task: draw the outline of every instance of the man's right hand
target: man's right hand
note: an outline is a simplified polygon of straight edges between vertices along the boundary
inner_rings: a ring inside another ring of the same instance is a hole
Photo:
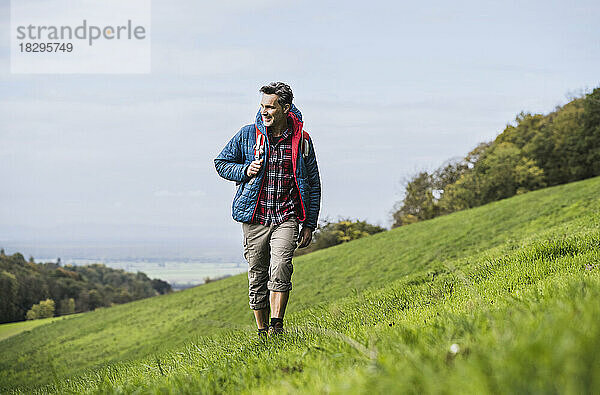
[[[247,175],[250,177],[254,177],[259,171],[261,167],[263,161],[262,157],[260,160],[254,160],[248,167],[246,171]]]

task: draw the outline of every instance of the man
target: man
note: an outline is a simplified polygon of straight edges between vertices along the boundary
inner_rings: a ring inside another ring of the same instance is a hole
[[[221,177],[236,182],[237,188],[232,207],[233,218],[242,223],[244,239],[244,255],[249,265],[249,304],[255,315],[259,335],[283,333],[283,318],[292,286],[291,279],[293,270],[292,259],[295,248],[308,247],[316,227],[320,206],[321,188],[318,168],[312,140],[303,130],[302,114],[292,103],[293,95],[290,86],[280,81],[261,87],[262,99],[255,123],[243,127],[229,142],[215,160],[215,167]],[[271,318],[269,326],[269,309]]]

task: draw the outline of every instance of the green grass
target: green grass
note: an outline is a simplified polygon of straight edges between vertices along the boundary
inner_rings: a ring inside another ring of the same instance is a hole
[[[43,325],[48,324],[55,321],[60,320],[71,318],[78,314],[73,314],[69,315],[58,317],[47,318],[34,320],[10,323],[0,324],[0,341],[1,341],[10,337],[18,334],[22,332],[29,331],[34,328]]]
[[[280,338],[259,343],[251,329],[252,317],[247,305],[247,280],[241,275],[171,295],[162,296],[85,314],[34,329],[1,341],[0,380],[4,389],[30,389],[34,385],[50,383],[39,392],[151,392],[156,393],[207,392],[415,392],[597,392],[600,388],[600,310],[600,251],[600,178],[529,193],[481,207],[390,231],[295,259],[294,287],[286,320],[290,332]],[[453,343],[461,349],[454,355],[449,349]]]

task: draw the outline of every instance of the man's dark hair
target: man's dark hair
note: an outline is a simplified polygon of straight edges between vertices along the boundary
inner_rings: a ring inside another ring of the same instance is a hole
[[[259,91],[264,94],[276,94],[278,97],[278,101],[282,107],[286,104],[292,105],[293,95],[291,87],[283,82],[273,82],[268,85],[262,86]]]

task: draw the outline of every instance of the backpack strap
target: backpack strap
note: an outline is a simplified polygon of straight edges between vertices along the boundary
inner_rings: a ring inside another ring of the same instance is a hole
[[[307,132],[303,130],[302,143],[301,147],[302,149],[302,154],[305,159],[309,154],[310,148],[309,141],[310,137],[308,133]]]
[[[255,140],[256,142],[254,146],[254,159],[256,160],[260,159],[260,155],[264,154],[264,135],[259,131],[258,127],[255,126],[256,134],[256,138]]]
[[[265,136],[259,131],[258,127],[255,126],[256,134],[255,144],[253,148],[254,148],[254,160],[259,160],[260,158],[264,153]],[[257,176],[253,176],[248,182],[248,184],[253,184]]]

